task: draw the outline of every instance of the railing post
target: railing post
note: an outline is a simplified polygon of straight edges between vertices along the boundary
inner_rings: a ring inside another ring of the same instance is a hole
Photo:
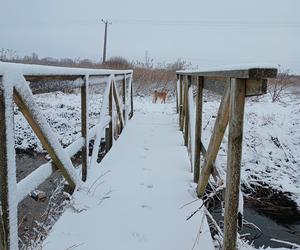
[[[82,181],[86,181],[87,177],[88,159],[89,146],[88,135],[88,74],[84,79],[84,84],[81,88],[81,134],[84,139],[84,144],[82,148]]]
[[[180,75],[179,78],[179,122],[180,130],[183,131],[183,115],[184,117],[183,111],[184,113],[183,108],[183,75]]]
[[[113,84],[112,82],[110,87],[109,94],[109,101],[108,114],[111,118],[110,123],[109,121],[108,133],[107,137],[108,141],[106,141],[107,147],[105,148],[109,151],[112,146],[113,134],[113,119],[112,115],[113,101]]]
[[[0,238],[1,242],[0,249],[7,250],[13,250],[18,249],[18,231],[17,222],[18,218],[17,211],[17,198],[16,193],[17,193],[15,153],[14,144],[14,107],[12,99],[13,93],[13,86],[7,85],[2,82],[2,78],[0,76],[0,186],[0,198],[1,202],[0,225]]]
[[[179,100],[178,95],[179,95],[178,91],[179,81],[179,76],[177,73],[176,78],[176,86],[175,90],[176,98],[176,112],[179,113]]]
[[[203,85],[203,81],[204,81],[203,77],[197,77],[197,88],[196,107],[196,114],[195,121],[196,119],[195,130],[195,139],[194,166],[194,182],[197,183],[199,179],[200,169],[200,162],[201,142],[202,122],[202,113]]]
[[[224,237],[223,250],[233,250],[237,248],[236,244],[238,223],[238,207],[239,201],[240,179],[240,169],[242,153],[243,128],[244,106],[245,100],[246,80],[244,79],[232,79],[230,85],[230,100],[229,123],[228,148],[227,169],[226,183],[225,202],[224,229]]]
[[[187,76],[185,77],[184,86],[184,114],[185,112],[184,121],[184,145],[187,146],[188,146],[189,132],[189,117],[188,100],[188,90],[190,86],[191,82],[191,76]]]
[[[130,119],[133,117],[133,89],[132,84],[131,82],[130,89],[130,100],[131,106]]]
[[[126,122],[126,111],[125,113],[126,107],[126,75],[125,73],[124,78],[122,81],[122,95],[123,111],[123,118],[125,124]]]

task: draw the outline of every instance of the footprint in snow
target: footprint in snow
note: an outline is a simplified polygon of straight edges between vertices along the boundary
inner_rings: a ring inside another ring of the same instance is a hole
[[[148,188],[150,189],[154,187],[153,184],[148,184],[147,187]]]
[[[138,242],[146,242],[147,240],[147,239],[146,235],[142,234],[138,232],[134,232],[133,231],[132,236],[138,240]]]
[[[141,208],[150,210],[153,208],[146,203],[143,203],[141,206]]]

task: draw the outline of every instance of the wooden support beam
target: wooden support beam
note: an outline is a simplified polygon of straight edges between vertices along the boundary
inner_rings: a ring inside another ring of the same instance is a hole
[[[188,146],[189,132],[189,117],[188,100],[188,93],[189,85],[191,82],[191,77],[187,76],[184,82],[184,116],[184,145],[187,146]]]
[[[84,139],[84,145],[83,145],[81,154],[82,156],[82,181],[86,181],[87,177],[88,161],[89,145],[88,128],[88,114],[89,116],[88,109],[88,76],[84,76],[84,86],[81,87],[81,134]]]
[[[113,101],[113,84],[111,84],[109,92],[109,101],[108,114],[111,118],[108,128],[108,133],[107,137],[108,141],[106,141],[106,148],[108,152],[111,149],[113,141],[113,119],[112,115]]]
[[[133,116],[133,90],[132,83],[130,85],[130,109],[131,107],[130,111],[131,109],[130,114],[130,120]],[[132,81],[132,79],[130,80]]]
[[[124,78],[122,81],[122,96],[123,112],[123,119],[125,124],[126,122],[126,74]]]
[[[220,95],[224,95],[225,90],[229,87],[230,83],[230,78],[214,77],[204,77],[204,83],[203,88],[213,92],[216,94]],[[256,96],[264,94],[266,94],[267,90],[267,80],[265,79],[258,79],[260,80],[252,79],[246,79],[246,96]]]
[[[201,142],[202,120],[202,109],[203,89],[203,77],[197,77],[197,87],[196,106],[196,116],[195,121],[196,119],[195,130],[195,147],[194,158],[195,156],[194,163],[194,182],[197,183],[199,179],[200,169],[200,162]]]
[[[213,164],[216,158],[228,123],[229,115],[230,90],[230,88],[228,88],[225,93],[220,104],[217,117],[215,123],[212,136],[211,137],[204,163],[198,182],[197,191],[198,197],[202,197],[205,191],[206,187],[208,183],[209,177],[213,170]]]
[[[121,126],[120,133],[123,130],[124,126],[124,121],[122,113],[120,106],[119,100],[119,96],[117,90],[115,82],[113,82],[112,85],[113,92],[113,96],[115,101],[115,104],[118,116]]]
[[[13,91],[12,85],[4,84],[2,79],[0,76],[0,199],[1,203],[0,224],[0,249],[7,250],[13,250],[18,249],[18,245],[17,204],[16,192],[17,192],[15,155],[14,142],[14,107],[12,99]]]
[[[29,87],[24,87],[16,85],[14,89],[14,99],[17,105],[22,113],[37,136],[51,157],[55,166],[59,169],[66,180],[69,184],[72,189],[74,190],[77,183],[77,177],[72,163],[65,153],[63,148],[55,135],[52,131],[41,111],[38,107],[34,101],[32,93],[30,91]]]
[[[184,116],[183,111],[184,113],[183,108],[183,77],[181,74],[179,77],[179,122],[180,130],[183,131],[183,114]]]
[[[244,110],[246,81],[243,79],[233,79],[231,83],[230,111],[229,118],[228,152],[227,165],[226,185],[225,200],[224,230],[224,235],[223,250],[232,250],[237,248],[236,243],[237,236],[238,218],[239,191],[240,189],[240,169],[242,153],[243,125]]]
[[[175,89],[176,101],[176,113],[179,113],[179,96],[178,98],[179,92],[179,88],[178,90],[179,84],[179,76],[177,73],[176,78],[176,85]]]

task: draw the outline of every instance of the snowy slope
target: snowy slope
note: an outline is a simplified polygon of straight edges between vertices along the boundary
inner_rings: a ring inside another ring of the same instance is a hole
[[[132,250],[149,249],[175,250],[192,249],[195,243],[195,249],[214,249],[206,218],[201,211],[187,221],[187,217],[201,205],[200,200],[185,206],[196,198],[190,170],[190,164],[187,151],[183,144],[182,134],[178,130],[174,104],[152,104],[147,101],[138,103],[134,117],[130,122],[117,142],[99,165],[91,169],[88,181],[75,194],[71,205],[55,225],[44,243],[43,249],[49,250],[60,249],[106,249],[128,249]],[[198,241],[196,236],[201,232]]]

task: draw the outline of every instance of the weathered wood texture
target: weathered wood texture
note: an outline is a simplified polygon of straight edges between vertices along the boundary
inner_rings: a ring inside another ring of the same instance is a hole
[[[123,110],[123,119],[125,124],[126,122],[126,75],[122,81],[122,103],[123,105],[122,104]]]
[[[113,141],[113,119],[111,119],[108,128],[108,132],[106,144],[107,144],[106,147],[107,151],[109,151],[111,149]],[[111,118],[112,117],[113,101],[113,84],[111,84],[109,94],[109,99],[108,114]]]
[[[178,71],[175,73],[182,75],[205,76],[203,77],[224,77],[235,78],[254,79],[275,78],[277,74],[277,69],[275,68],[247,68],[249,69],[244,69],[230,70],[232,69],[226,70],[222,70],[202,71],[190,71],[188,70]]]
[[[74,175],[70,174],[66,169],[64,164],[68,164],[70,167],[74,167],[70,159],[64,157],[62,153],[58,154],[59,152],[63,152],[64,150],[58,141],[54,144],[55,137],[50,138],[45,134],[50,133],[51,129],[48,124],[47,128],[40,126],[39,121],[43,119],[41,111],[38,111],[37,107],[31,100],[27,100],[28,96],[27,93],[23,93],[14,88],[14,99],[16,103],[20,110],[39,139],[49,154],[55,165],[61,172],[64,177],[72,188],[75,189],[76,184],[76,180],[74,179]]]
[[[87,177],[88,161],[89,145],[88,132],[88,84],[88,78],[86,75],[85,80],[84,78],[85,83],[83,87],[81,87],[81,134],[84,139],[84,145],[83,145],[81,154],[82,156],[82,181],[86,181]]]
[[[0,76],[0,199],[1,203],[0,224],[1,228],[0,229],[0,249],[7,250],[13,250],[18,248],[17,219],[16,193],[17,189],[16,184],[16,166],[15,161],[14,138],[14,129],[13,125],[14,119],[12,115],[14,110],[12,99],[13,92],[12,87],[5,89],[2,83],[2,79]]]
[[[119,100],[119,96],[117,92],[118,91],[116,87],[115,83],[112,84],[113,91],[114,101],[115,99],[115,104],[118,116],[120,123],[121,126],[120,131],[121,132],[124,127],[124,123],[123,116],[120,106]]]
[[[180,130],[183,131],[183,78],[182,74],[179,78],[179,122]]]
[[[191,79],[189,76],[184,79],[184,119],[183,123],[184,135],[184,145],[187,146],[188,146],[189,138],[189,117],[188,100],[188,92],[189,86]]]
[[[202,120],[202,113],[203,85],[203,77],[199,77],[197,83],[197,87],[196,106],[196,112],[195,123],[196,121],[195,128],[195,147],[194,158],[195,156],[194,165],[194,182],[197,183],[199,179],[200,169],[200,162],[201,142]]]
[[[197,193],[199,197],[203,196],[205,190],[208,183],[209,177],[213,170],[213,164],[216,158],[228,123],[229,115],[230,90],[230,88],[228,88],[225,93],[220,104],[217,117],[215,123],[212,136],[211,137],[205,158],[204,164],[201,172],[199,180],[198,179]]]
[[[239,197],[240,183],[240,168],[242,152],[243,128],[244,107],[245,99],[245,87],[246,83],[244,79],[233,79],[231,83],[230,111],[229,118],[228,152],[227,165],[227,175],[226,182],[225,203],[224,228],[224,237],[223,250],[231,250],[236,249],[237,227]]]

